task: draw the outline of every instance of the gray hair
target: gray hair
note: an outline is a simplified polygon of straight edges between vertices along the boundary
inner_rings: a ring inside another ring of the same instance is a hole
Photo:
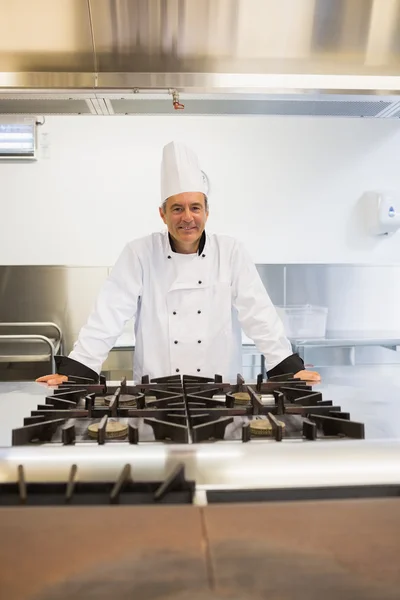
[[[207,213],[209,209],[209,205],[207,196],[204,193],[205,209]],[[161,208],[164,214],[166,213],[166,209],[168,198],[161,204]]]

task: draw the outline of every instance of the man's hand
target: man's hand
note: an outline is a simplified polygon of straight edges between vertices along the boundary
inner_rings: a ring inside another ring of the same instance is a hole
[[[308,382],[311,383],[317,383],[321,382],[321,377],[319,373],[314,371],[302,370],[295,374],[294,377]]]
[[[64,382],[68,381],[68,377],[63,375],[57,374],[50,374],[36,379],[36,382],[41,382],[46,383],[50,386],[55,386],[59,385]],[[314,371],[302,370],[295,374],[294,377],[298,379],[306,381],[312,383],[319,383],[321,380],[319,373]]]
[[[36,379],[36,382],[41,382],[46,383],[50,386],[57,386],[64,382],[68,381],[68,377],[64,375],[56,374],[50,374],[52,375],[48,375],[40,377],[41,378]]]

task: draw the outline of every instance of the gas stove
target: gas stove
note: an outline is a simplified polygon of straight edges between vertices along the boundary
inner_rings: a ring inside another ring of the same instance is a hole
[[[0,505],[24,504],[28,506],[44,505],[163,504],[204,504],[212,503],[392,496],[398,494],[398,445],[376,444],[364,438],[364,424],[350,420],[350,415],[309,385],[289,375],[248,383],[239,374],[235,384],[224,382],[218,374],[213,379],[179,375],[151,380],[146,376],[137,385],[129,385],[125,380],[111,384],[101,377],[97,382],[74,378],[42,398],[42,402],[24,420],[23,426],[12,430],[12,448],[0,448]],[[109,437],[109,424],[123,432],[121,438]]]
[[[177,375],[150,380],[144,376],[140,384],[129,386],[124,379],[118,386],[110,386],[103,377],[98,383],[88,380],[74,378],[61,386],[25,418],[23,426],[12,430],[12,446],[47,444],[64,446],[82,444],[98,445],[121,444],[186,444],[231,442],[240,443],[269,443],[274,442],[364,439],[364,424],[350,420],[350,415],[304,382],[289,375],[272,378],[265,382],[260,374],[256,383],[246,383],[242,376],[238,374],[236,384],[224,383],[218,374],[215,379]],[[118,437],[108,437],[109,424],[119,425]]]

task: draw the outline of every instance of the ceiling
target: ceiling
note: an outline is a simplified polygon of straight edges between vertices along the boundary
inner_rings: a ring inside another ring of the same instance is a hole
[[[400,0],[29,0],[0,0],[0,113],[87,114],[97,115],[122,114],[174,114],[172,91],[176,90],[185,109],[178,114],[302,114],[400,118]]]

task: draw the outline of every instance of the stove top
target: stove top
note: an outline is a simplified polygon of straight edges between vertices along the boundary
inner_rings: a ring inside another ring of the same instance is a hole
[[[288,375],[271,378],[265,382],[260,375],[255,383],[248,383],[238,374],[236,384],[223,383],[221,376],[216,375],[214,379],[178,375],[150,380],[145,376],[139,385],[129,386],[124,379],[117,387],[108,385],[103,376],[98,383],[76,377],[61,386],[25,418],[23,426],[12,431],[12,446],[49,444],[60,445],[85,444],[96,445],[115,444],[182,443],[180,444],[226,442],[249,443],[265,443],[300,440],[306,441],[354,439],[364,439],[364,424],[350,420],[350,415],[304,382]]]
[[[364,440],[364,424],[350,420],[350,414],[307,384],[289,375],[248,383],[239,374],[235,384],[225,382],[218,375],[211,379],[179,375],[151,380],[146,376],[136,385],[130,385],[124,380],[118,385],[111,385],[103,378],[96,382],[76,378],[62,385],[24,419],[24,425],[12,431],[13,450],[6,449],[0,462],[0,507],[14,505],[37,506],[126,504],[197,504],[218,503],[385,497],[397,496],[399,492],[396,454],[363,442],[366,453],[353,453],[353,440]],[[382,461],[386,461],[384,478],[381,469]]]

